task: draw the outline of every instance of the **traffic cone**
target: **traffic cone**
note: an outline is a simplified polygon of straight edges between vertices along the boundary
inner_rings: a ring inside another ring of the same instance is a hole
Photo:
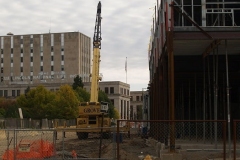
[[[151,156],[149,155],[148,155],[143,159],[146,160],[152,160]]]
[[[75,150],[72,150],[72,156],[75,160],[77,158],[77,154]]]

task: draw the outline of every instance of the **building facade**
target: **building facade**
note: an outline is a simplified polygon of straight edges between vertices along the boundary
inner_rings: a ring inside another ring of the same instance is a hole
[[[41,84],[51,90],[55,90],[62,84],[72,84],[75,76],[79,74],[82,78],[83,82],[90,82],[89,76],[91,69],[91,38],[79,32],[68,32],[66,33],[51,33],[41,34],[19,35],[14,35],[10,33],[5,36],[0,36],[1,60],[1,71],[0,75],[1,79],[0,86],[0,96],[10,97],[20,96],[29,85],[30,88]]]
[[[130,109],[130,116],[132,120],[147,120],[147,116],[146,116],[148,113],[148,92],[144,90],[142,91],[131,91],[130,94],[131,94],[130,101],[131,102]]]

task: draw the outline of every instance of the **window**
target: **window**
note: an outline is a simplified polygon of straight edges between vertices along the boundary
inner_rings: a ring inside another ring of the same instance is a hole
[[[1,63],[3,63],[3,58],[1,58]]]
[[[1,68],[1,73],[3,73],[3,68]]]
[[[21,48],[21,53],[23,53],[23,48]]]
[[[61,51],[64,51],[64,48],[62,46]]]
[[[17,90],[17,96],[20,96],[20,90]]]
[[[54,66],[51,66],[51,71],[54,71]]]
[[[11,57],[11,63],[13,63],[13,57]]]
[[[53,46],[51,46],[51,52],[55,51],[54,50]]]
[[[33,66],[30,67],[30,72],[33,72]]]
[[[4,50],[2,49],[1,49],[1,53],[2,55]]]
[[[43,61],[43,56],[41,56],[41,61]]]
[[[23,57],[22,58],[21,56],[20,61],[23,62]]]
[[[15,94],[15,90],[12,90],[12,96],[15,97],[16,95]]]
[[[33,62],[33,57],[30,57],[30,62]]]
[[[4,97],[7,97],[8,95],[8,90],[4,90]]]
[[[54,57],[52,55],[51,57],[51,61],[54,61]]]
[[[64,55],[62,55],[62,61],[64,61]]]
[[[43,66],[40,66],[40,71],[43,71]]]
[[[3,90],[0,90],[0,97],[3,97]]]
[[[30,38],[30,44],[34,43],[33,42],[33,38]]]
[[[30,81],[34,80],[33,79],[33,76],[30,76]]]
[[[139,101],[139,96],[136,96],[136,101]]]
[[[30,51],[30,53],[33,53],[33,48],[31,48]]]
[[[108,87],[105,87],[105,93],[108,94]]]
[[[13,53],[13,48],[11,48],[11,53]]]
[[[61,69],[61,71],[64,71],[64,66],[62,64]]]
[[[114,87],[110,87],[110,94],[113,94],[114,92]]]
[[[123,88],[120,88],[120,94],[123,94]]]
[[[40,47],[40,52],[43,52],[43,47]]]
[[[124,89],[124,95],[126,95],[126,89]]]
[[[20,44],[23,44],[23,39],[20,39]]]
[[[20,67],[20,72],[23,72],[23,67]]]

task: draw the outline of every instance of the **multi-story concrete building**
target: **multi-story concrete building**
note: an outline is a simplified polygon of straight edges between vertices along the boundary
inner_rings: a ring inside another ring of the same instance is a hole
[[[112,102],[114,106],[117,110],[119,113],[119,119],[131,119],[130,110],[130,86],[129,84],[118,81],[101,81],[103,82],[99,82],[99,88],[108,95],[108,97]],[[86,82],[85,84],[84,82],[84,89],[85,87],[88,92],[90,91],[90,82]]]
[[[148,114],[148,92],[144,90],[142,91],[131,91],[130,94],[131,94],[130,101],[131,102],[130,109],[130,118],[134,120],[143,120],[141,119],[147,120],[147,118],[148,117],[144,116]]]
[[[53,90],[57,89],[62,84],[72,84],[75,76],[79,74],[82,78],[83,82],[90,82],[89,76],[91,68],[91,38],[79,32],[70,32],[66,33],[51,33],[41,34],[19,35],[14,35],[10,33],[5,36],[0,36],[1,60],[1,71],[0,75],[1,79],[0,86],[0,96],[9,97],[20,96],[28,86],[33,87],[41,84],[47,87],[48,89]]]
[[[142,94],[143,95],[142,91],[133,91],[129,92],[131,93],[131,100],[130,98],[131,104],[130,106],[131,110],[131,119],[135,120],[140,119],[142,119],[142,114],[143,98]]]

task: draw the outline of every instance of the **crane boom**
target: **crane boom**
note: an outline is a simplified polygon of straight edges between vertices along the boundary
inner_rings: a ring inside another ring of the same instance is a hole
[[[92,72],[91,77],[92,75],[91,84],[91,92],[90,102],[98,102],[98,96],[99,84],[99,80],[101,80],[101,77],[99,76],[100,58],[101,40],[102,40],[101,35],[101,18],[102,20],[101,13],[101,2],[99,1],[97,8],[96,20],[95,25],[95,29],[93,39],[93,59]]]

